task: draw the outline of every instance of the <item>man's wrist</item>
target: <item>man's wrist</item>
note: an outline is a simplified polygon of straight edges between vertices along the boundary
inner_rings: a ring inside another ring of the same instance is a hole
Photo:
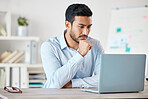
[[[63,86],[63,88],[72,88],[72,84],[71,79],[68,83]]]
[[[82,52],[78,51],[79,54],[84,57],[85,55],[82,54]]]

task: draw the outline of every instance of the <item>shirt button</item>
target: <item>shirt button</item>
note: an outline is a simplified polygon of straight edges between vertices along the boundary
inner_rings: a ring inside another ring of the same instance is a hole
[[[87,86],[83,84],[82,83],[81,88],[87,88]]]

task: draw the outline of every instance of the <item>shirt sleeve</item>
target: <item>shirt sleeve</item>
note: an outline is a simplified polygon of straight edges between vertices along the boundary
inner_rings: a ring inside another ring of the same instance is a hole
[[[100,57],[102,53],[103,55],[104,51],[99,41],[98,41],[96,45],[95,46],[96,55],[97,55],[95,62],[95,68],[93,74],[93,76],[89,77],[81,78],[77,79],[73,79],[71,80],[72,82],[72,87],[79,87],[82,88],[80,87],[84,88],[82,87],[87,88],[94,87],[98,87],[99,76],[100,66]]]
[[[77,53],[70,59],[69,60],[65,65],[61,66],[59,59],[58,59],[54,50],[55,50],[53,46],[53,45],[48,42],[44,42],[41,47],[41,56],[44,69],[44,70],[46,74],[47,80],[44,86],[46,88],[61,88],[68,82],[73,78],[77,71],[79,66],[79,63],[80,65],[82,60],[83,62],[83,57],[78,53]]]
[[[75,87],[84,88],[97,87],[98,87],[98,75],[95,75],[91,77],[86,77],[82,79],[72,79],[72,87],[74,88]]]

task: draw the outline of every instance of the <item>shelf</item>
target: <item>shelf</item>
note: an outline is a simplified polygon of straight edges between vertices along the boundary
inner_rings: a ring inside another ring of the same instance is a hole
[[[39,41],[39,37],[33,37],[27,36],[29,37],[25,36],[27,37],[19,37],[15,36],[5,37],[2,37],[1,35],[0,40],[18,40],[27,41],[27,40],[29,41],[33,40],[38,42]]]
[[[14,64],[4,63],[0,63],[0,67],[27,67],[30,68],[28,67],[33,68],[43,67],[42,64],[30,64],[20,63]]]

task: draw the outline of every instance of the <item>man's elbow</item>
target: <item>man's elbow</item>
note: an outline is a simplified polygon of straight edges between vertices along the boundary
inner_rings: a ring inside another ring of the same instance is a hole
[[[58,83],[56,82],[58,81],[51,81],[47,80],[44,86],[44,88],[53,88],[60,89],[65,85],[62,85]]]

